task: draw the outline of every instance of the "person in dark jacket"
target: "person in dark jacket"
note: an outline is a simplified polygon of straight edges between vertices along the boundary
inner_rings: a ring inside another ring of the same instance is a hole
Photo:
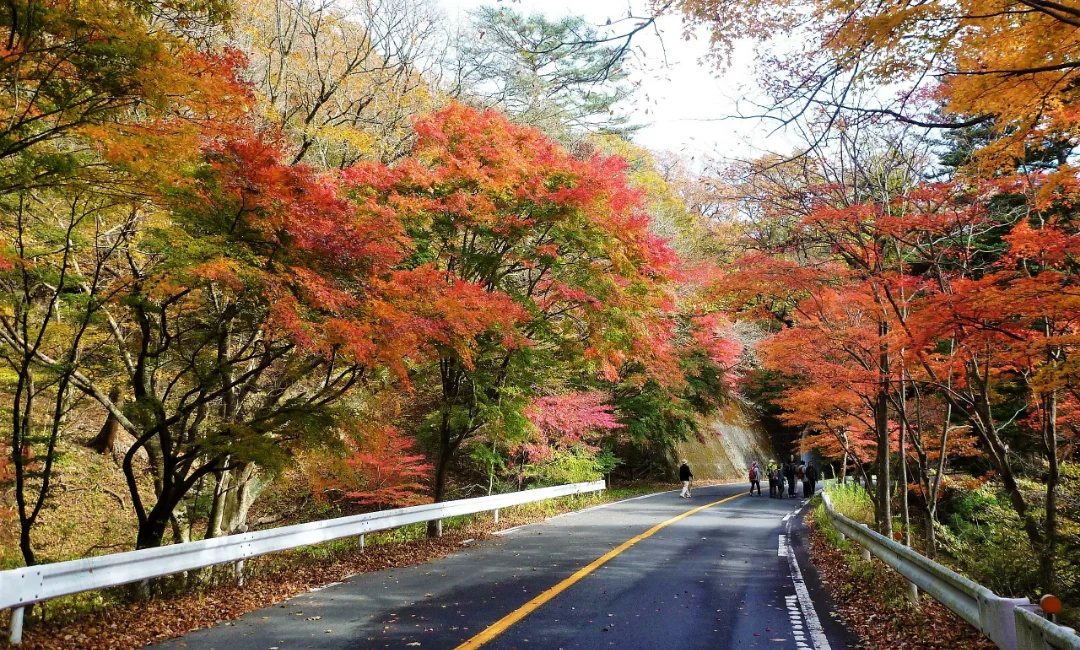
[[[693,475],[688,464],[688,460],[684,459],[679,471],[679,477],[682,484],[682,491],[680,495],[681,498],[691,498],[690,487],[690,483],[693,477]]]
[[[788,495],[792,498],[796,496],[795,487],[796,469],[794,457],[792,457],[790,462],[784,464],[784,476],[788,485]]]
[[[816,488],[816,483],[820,477],[820,473],[817,467],[811,462],[809,462],[806,471],[806,478],[807,494],[804,496],[811,497],[814,495]]]

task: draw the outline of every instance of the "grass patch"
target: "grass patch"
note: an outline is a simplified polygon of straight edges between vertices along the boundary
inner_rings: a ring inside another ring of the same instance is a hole
[[[861,486],[854,484],[830,486],[828,492],[834,508],[838,512],[859,523],[874,525],[874,505],[870,496]]]
[[[882,603],[890,607],[907,607],[911,604],[906,598],[906,581],[888,566],[874,559],[862,560],[861,548],[858,544],[841,536],[829,517],[823,500],[819,495],[811,504],[814,525],[827,544],[839,552],[854,579],[864,585],[874,585],[878,597]],[[829,491],[835,510],[857,521],[849,512],[866,517],[868,507],[870,522],[873,517],[873,507],[868,495],[860,488],[848,486],[835,490],[841,494],[840,499],[834,498],[834,491]],[[856,592],[855,585],[849,582],[835,586],[836,590],[848,598]],[[837,502],[844,504],[843,512]]]

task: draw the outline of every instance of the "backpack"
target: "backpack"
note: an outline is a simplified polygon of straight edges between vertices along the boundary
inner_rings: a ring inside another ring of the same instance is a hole
[[[800,480],[804,480],[805,478],[805,471],[803,467],[800,467],[797,473],[797,475]]]
[[[773,470],[773,477],[774,481],[781,481],[781,473],[779,469],[779,468]]]
[[[749,478],[752,482],[758,480],[758,469],[755,467],[751,467],[749,471]]]

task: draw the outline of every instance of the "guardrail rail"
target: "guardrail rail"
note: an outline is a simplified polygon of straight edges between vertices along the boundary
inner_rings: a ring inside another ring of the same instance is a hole
[[[833,525],[842,536],[850,539],[861,546],[865,560],[872,554],[902,575],[913,585],[912,595],[917,595],[914,586],[925,591],[984,634],[1000,648],[1007,650],[1080,650],[1080,637],[1070,628],[1058,625],[1043,617],[1039,607],[1026,598],[1004,598],[996,595],[992,591],[904,546],[835,511],[827,492],[822,492],[826,511]]]
[[[499,509],[544,500],[605,490],[605,482],[601,480],[395,509],[282,527],[160,547],[0,571],[0,610],[12,608],[9,639],[13,645],[21,642],[24,608],[45,600],[78,593],[123,585],[220,564],[234,563],[241,581],[243,561],[266,554],[356,536],[361,549],[365,534],[423,522],[440,521],[444,518],[493,511],[497,522]]]

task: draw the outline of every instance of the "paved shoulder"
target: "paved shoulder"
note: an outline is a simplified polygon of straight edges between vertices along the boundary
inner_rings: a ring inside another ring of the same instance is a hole
[[[810,560],[810,531],[803,519],[807,509],[801,508],[785,522],[785,533],[792,562],[797,566],[805,589],[805,596],[815,609],[819,627],[831,648],[838,650],[845,648],[859,648],[863,647],[858,635],[846,628],[834,614],[835,608],[833,599],[827,588],[823,585],[817,570]],[[818,646],[815,650],[825,650]]]

